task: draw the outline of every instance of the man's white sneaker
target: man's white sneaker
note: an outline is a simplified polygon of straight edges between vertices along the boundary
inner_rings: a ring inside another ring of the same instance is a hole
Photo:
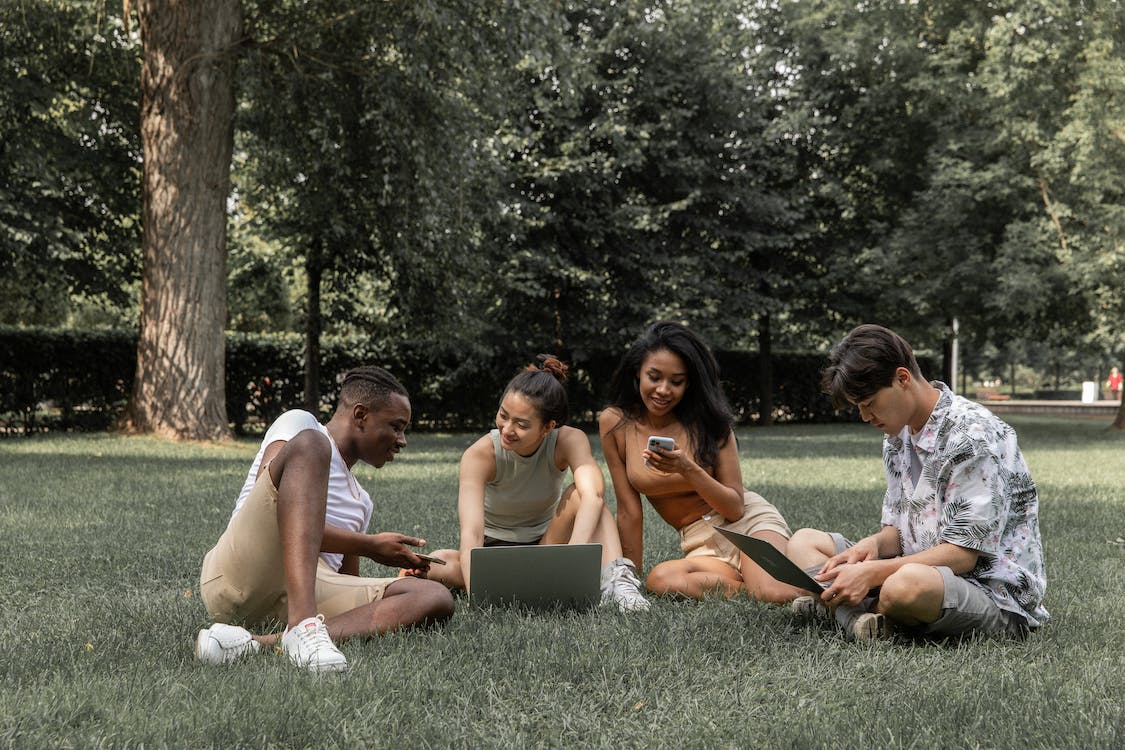
[[[641,592],[641,584],[632,562],[624,558],[619,558],[606,565],[602,573],[601,587],[603,604],[614,603],[621,612],[642,611],[648,611],[651,605]]]
[[[317,672],[342,671],[347,669],[347,660],[332,641],[324,624],[323,615],[307,618],[285,632],[281,640],[281,649],[295,665]]]
[[[204,663],[214,665],[227,664],[247,654],[259,652],[260,645],[245,628],[220,623],[216,623],[207,628],[199,631],[196,642],[195,651],[197,659]]]

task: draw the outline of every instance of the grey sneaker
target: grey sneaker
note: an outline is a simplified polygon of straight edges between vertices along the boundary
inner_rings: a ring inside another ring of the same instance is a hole
[[[346,659],[329,637],[327,628],[324,624],[324,616],[319,614],[314,617],[307,618],[285,632],[281,640],[281,649],[295,665],[317,672],[342,671],[347,669]]]
[[[835,620],[848,639],[866,641],[887,638],[892,634],[892,623],[882,614],[870,611],[874,605],[874,598],[869,598],[856,605],[841,605],[834,608],[832,612]]]
[[[199,631],[195,646],[195,654],[198,660],[207,664],[218,665],[230,663],[247,654],[259,652],[260,645],[245,628],[220,623],[216,623],[207,628]]]
[[[601,578],[602,604],[615,604],[620,612],[643,611],[648,611],[651,605],[641,592],[641,583],[632,562],[624,558],[618,558],[610,563],[603,569]]]
[[[883,614],[875,613],[864,613],[855,618],[851,623],[847,633],[853,640],[863,641],[877,640],[887,638],[891,633],[889,623]]]
[[[792,601],[791,608],[796,615],[803,618],[813,620],[831,620],[831,614],[828,608],[819,597],[808,595],[798,597]]]

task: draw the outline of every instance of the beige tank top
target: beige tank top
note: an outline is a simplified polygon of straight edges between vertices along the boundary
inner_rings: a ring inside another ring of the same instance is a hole
[[[559,429],[552,430],[533,455],[525,457],[502,447],[499,430],[493,429],[490,433],[494,448],[496,467],[495,479],[485,485],[484,512],[484,532],[488,536],[510,542],[531,543],[542,537],[551,521],[561,495],[565,470],[560,471],[555,464],[555,455]]]

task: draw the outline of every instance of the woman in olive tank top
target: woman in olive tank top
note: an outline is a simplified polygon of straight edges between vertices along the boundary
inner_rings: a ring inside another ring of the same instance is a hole
[[[603,603],[615,605],[623,611],[648,609],[649,603],[640,592],[640,582],[631,562],[622,556],[617,526],[604,501],[605,482],[584,431],[565,425],[569,409],[565,385],[568,366],[551,355],[539,355],[537,362],[515,376],[506,386],[497,411],[494,429],[474,442],[463,454],[460,465],[458,503],[461,548],[434,552],[448,564],[431,567],[426,575],[453,588],[471,589],[470,550],[479,546],[598,543],[603,549],[601,582]],[[574,480],[564,488],[564,475],[569,468]]]

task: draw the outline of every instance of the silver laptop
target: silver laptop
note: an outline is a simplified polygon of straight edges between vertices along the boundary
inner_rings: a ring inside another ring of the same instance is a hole
[[[473,548],[470,552],[470,582],[469,603],[471,607],[520,606],[535,609],[586,609],[596,606],[600,599],[600,575],[602,548],[600,544],[496,546]]]
[[[777,580],[814,593],[819,594],[827,585],[817,581],[770,543],[764,540],[717,526],[716,531],[722,534],[770,575]]]

